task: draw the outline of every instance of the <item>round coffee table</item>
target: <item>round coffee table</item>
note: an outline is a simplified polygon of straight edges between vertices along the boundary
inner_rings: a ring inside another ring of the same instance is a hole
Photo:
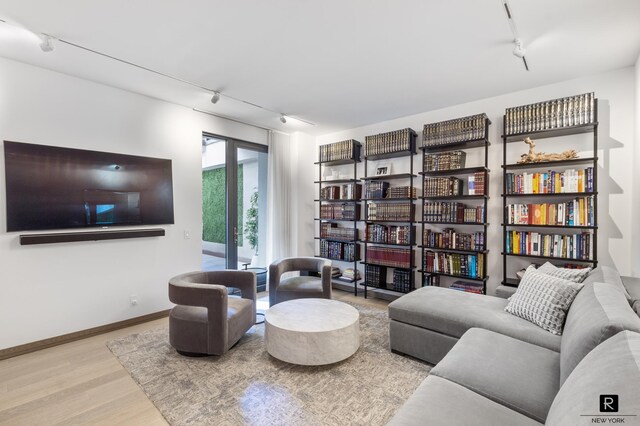
[[[268,353],[283,361],[300,365],[320,365],[329,364],[344,360],[356,352],[360,344],[359,312],[353,307],[345,303],[333,300],[323,299],[308,298],[286,301],[278,304],[268,309],[265,316],[265,340]]]

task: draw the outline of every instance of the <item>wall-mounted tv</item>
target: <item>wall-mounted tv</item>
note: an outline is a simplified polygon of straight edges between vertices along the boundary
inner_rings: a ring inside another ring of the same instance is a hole
[[[49,230],[58,229],[136,225],[174,224],[172,177],[172,160],[68,148],[4,141],[6,188],[7,231]]]

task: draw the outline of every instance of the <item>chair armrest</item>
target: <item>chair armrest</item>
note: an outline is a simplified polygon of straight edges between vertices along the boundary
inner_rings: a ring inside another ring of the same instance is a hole
[[[323,293],[324,298],[331,299],[332,285],[332,266],[325,264],[321,269],[320,274],[321,272],[321,278]]]
[[[211,284],[188,283],[171,280],[169,282],[169,300],[173,303],[180,305],[205,307],[210,308],[220,303],[221,300],[226,299],[228,293],[226,286]]]

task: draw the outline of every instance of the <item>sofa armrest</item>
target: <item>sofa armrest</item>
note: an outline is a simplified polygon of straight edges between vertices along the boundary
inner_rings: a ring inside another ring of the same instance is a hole
[[[495,294],[496,297],[501,297],[499,298],[507,299],[513,295],[516,291],[518,287],[507,286],[503,285],[499,285],[496,289]]]

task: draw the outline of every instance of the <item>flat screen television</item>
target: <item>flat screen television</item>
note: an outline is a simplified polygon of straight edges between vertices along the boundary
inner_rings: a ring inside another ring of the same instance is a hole
[[[22,231],[136,225],[174,224],[172,177],[172,160],[68,148],[4,141],[6,189],[7,232]]]

